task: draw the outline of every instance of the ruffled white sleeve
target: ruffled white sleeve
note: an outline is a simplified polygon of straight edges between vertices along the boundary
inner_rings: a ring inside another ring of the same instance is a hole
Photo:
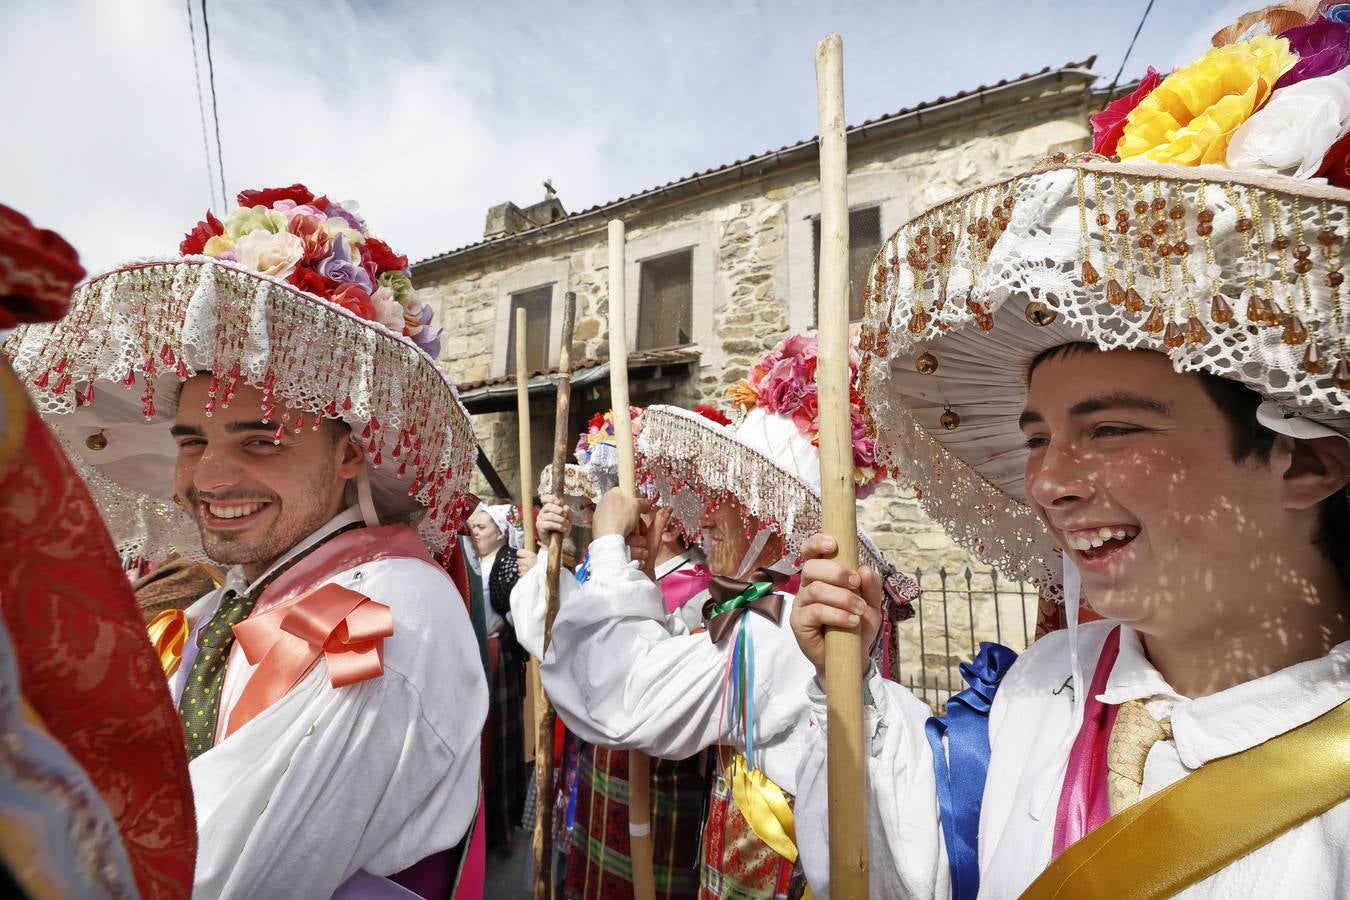
[[[714,644],[705,633],[690,634],[678,617],[666,615],[661,589],[630,562],[621,537],[605,535],[591,544],[591,577],[584,586],[564,602],[553,627],[552,642],[541,669],[544,686],[567,726],[584,741],[624,749],[634,749],[665,758],[685,758],[717,742],[737,743],[730,736],[732,724],[721,712],[722,687],[731,641]],[[756,738],[769,744],[801,722],[805,706],[803,660],[784,625],[755,614],[748,619],[755,647]]]
[[[511,592],[510,599],[511,618],[518,643],[536,659],[542,658],[543,652],[545,615],[547,606],[545,589],[548,555],[547,547],[541,547],[535,565],[517,581]],[[564,567],[560,567],[559,594],[561,604],[579,589],[573,573]]]
[[[873,668],[865,682],[864,717],[866,776],[866,814],[870,856],[870,896],[876,898],[945,898],[950,896],[950,879],[942,841],[931,752],[923,727],[932,710],[901,685],[883,680]],[[811,727],[799,770],[795,815],[798,840],[804,871],[816,897],[828,898],[829,878],[828,798],[826,756],[825,697],[815,679],[807,690],[811,700]]]

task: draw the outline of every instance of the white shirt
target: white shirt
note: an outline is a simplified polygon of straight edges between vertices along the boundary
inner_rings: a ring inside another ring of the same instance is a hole
[[[490,636],[500,631],[504,619],[493,607],[491,603],[491,596],[490,575],[499,551],[496,551],[480,559],[479,566],[481,589],[483,600],[485,619],[485,633]],[[512,552],[509,548],[503,547],[504,552]]]
[[[1069,676],[1068,634],[1062,630],[1040,639],[1019,658],[1000,684],[990,715],[991,756],[979,827],[980,898],[1017,897],[1050,863],[1058,801],[1071,747],[1066,737],[1075,732],[1071,690],[1059,689]],[[1174,739],[1157,743],[1147,757],[1141,796],[1149,796],[1213,759],[1251,748],[1312,720],[1350,698],[1350,642],[1340,644],[1327,655],[1193,701],[1175,693],[1148,660],[1137,632],[1121,625],[1120,651],[1100,699],[1111,704],[1141,699],[1155,718],[1171,717]],[[872,897],[930,898],[950,896],[948,864],[941,837],[931,753],[923,728],[931,710],[904,688],[871,675],[867,686],[870,697],[865,714]],[[1348,801],[1298,826],[1181,893],[1183,898],[1350,898],[1350,805]],[[828,897],[828,847],[823,694],[812,682],[812,734],[801,766],[796,817],[804,870],[818,897]],[[1079,631],[1085,682],[1090,684],[1102,644],[1114,623],[1094,621]]]
[[[194,897],[251,897],[328,898],[353,875],[398,895],[403,889],[373,876],[387,876],[461,842],[478,807],[480,736],[487,709],[487,689],[464,602],[448,576],[438,567],[421,560],[394,557],[335,573],[329,580],[392,607],[395,633],[384,641],[384,672],[380,677],[342,688],[332,688],[323,659],[282,699],[190,763],[200,839]],[[221,711],[231,709],[252,671],[236,644],[227,667]],[[195,658],[195,634],[218,605],[224,586],[189,608],[194,638],[186,643]],[[330,522],[292,552],[360,516],[350,511]],[[185,674],[192,664],[186,649],[179,671]],[[232,569],[226,585],[242,581],[242,574]],[[174,695],[180,695],[183,678],[174,678]]]
[[[716,743],[744,748],[744,741],[733,737],[730,716],[723,714],[723,680],[734,641],[714,645],[706,633],[691,634],[679,615],[667,616],[661,590],[630,561],[622,538],[611,534],[591,543],[591,576],[576,593],[564,594],[541,671],[547,693],[569,728],[585,742],[621,749],[633,749],[666,759],[682,759]],[[786,792],[794,793],[808,710],[806,687],[815,671],[797,647],[788,623],[791,607],[789,595],[778,623],[756,613],[746,613],[755,653],[755,749],[757,766]]]

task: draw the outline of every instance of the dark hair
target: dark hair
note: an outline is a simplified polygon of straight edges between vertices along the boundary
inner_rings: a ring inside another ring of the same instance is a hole
[[[1196,372],[1208,396],[1223,415],[1229,427],[1231,439],[1230,452],[1234,462],[1242,462],[1253,457],[1262,464],[1268,463],[1277,434],[1260,423],[1255,414],[1263,399],[1260,394],[1240,382],[1207,372]],[[1344,585],[1350,589],[1350,486],[1335,492],[1320,503],[1318,510],[1318,529],[1314,542],[1337,570]],[[1104,352],[1094,344],[1086,342],[1072,342],[1051,347],[1035,356],[1027,368],[1028,381],[1039,364],[1058,356],[1073,353]]]

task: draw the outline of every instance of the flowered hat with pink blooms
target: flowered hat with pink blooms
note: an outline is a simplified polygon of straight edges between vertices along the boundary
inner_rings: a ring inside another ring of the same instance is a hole
[[[156,560],[171,551],[200,554],[197,528],[173,502],[172,472],[178,450],[168,431],[181,383],[195,374],[210,378],[205,414],[228,406],[242,384],[262,391],[261,417],[283,430],[318,429],[326,418],[344,420],[367,451],[367,471],[357,479],[366,518],[386,523],[416,520],[431,549],[443,550],[477,501],[467,491],[476,451],[472,425],[453,384],[435,362],[440,333],[410,282],[406,259],[373,235],[352,202],[334,202],[300,185],[243,192],[223,219],[209,212],[181,241],[180,256],[137,260],[102,273],[76,288],[69,314],[61,322],[20,327],[3,345],[16,370],[33,388],[35,402],[66,444],[124,552]]]
[[[1135,90],[1093,117],[1092,152],[1059,157],[1011,178],[963,192],[915,216],[884,243],[869,274],[862,338],[862,392],[877,425],[876,458],[917,488],[927,512],[972,552],[1015,577],[1035,580],[1051,595],[1059,592],[1063,567],[1060,552],[1027,502],[1023,478],[1028,448],[1017,421],[1025,403],[1027,366],[1039,353],[1064,343],[1089,342],[1101,349],[1147,349],[1166,354],[1178,371],[1202,371],[1243,383],[1263,397],[1257,420],[1272,430],[1298,437],[1350,435],[1350,311],[1343,269],[1350,214],[1350,3],[1278,2],[1243,17],[1214,36],[1212,50],[1163,77],[1151,68]]]
[[[729,388],[728,397],[736,411],[735,421],[663,405],[647,406],[635,447],[639,481],[675,511],[676,520],[687,533],[695,534],[702,511],[732,498],[758,526],[782,537],[786,555],[795,557],[810,536],[821,530],[819,430],[815,388],[817,338],[814,334],[787,337],[753,367],[748,377]],[[875,465],[868,421],[857,392],[858,358],[855,345],[851,357],[853,403],[855,412],[854,451],[855,479],[860,497],[870,493],[885,473]],[[885,577],[894,619],[909,617],[909,602],[919,595],[917,586],[886,561],[872,540],[859,530],[860,560]]]

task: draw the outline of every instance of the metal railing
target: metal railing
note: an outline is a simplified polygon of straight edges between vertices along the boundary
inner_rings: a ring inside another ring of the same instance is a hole
[[[911,574],[923,590],[913,617],[897,626],[899,681],[941,715],[949,698],[967,686],[959,674],[959,664],[973,659],[982,641],[995,641],[1020,652],[1028,646],[1035,633],[1039,599],[1035,586],[1008,580],[995,569],[973,570],[967,566],[960,574],[941,567],[934,573],[917,569]]]

